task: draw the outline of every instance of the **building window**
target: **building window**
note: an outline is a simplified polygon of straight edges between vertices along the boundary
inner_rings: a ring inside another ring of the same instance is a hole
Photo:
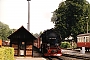
[[[21,42],[20,45],[20,50],[24,50],[25,48],[25,42]]]

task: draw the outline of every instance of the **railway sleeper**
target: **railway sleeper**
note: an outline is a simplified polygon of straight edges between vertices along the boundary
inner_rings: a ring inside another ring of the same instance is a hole
[[[72,58],[77,58],[77,56],[75,55],[71,55]]]
[[[62,56],[70,57],[72,55],[68,54],[63,54]]]
[[[62,56],[58,57],[59,56],[55,57],[59,60],[63,60],[64,59],[60,57]]]
[[[85,57],[82,59],[86,60],[90,60],[90,57]]]
[[[80,56],[75,57],[78,59],[83,59],[85,57]]]

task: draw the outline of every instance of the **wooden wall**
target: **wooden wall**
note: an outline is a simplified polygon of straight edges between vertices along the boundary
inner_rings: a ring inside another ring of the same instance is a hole
[[[32,56],[32,45],[26,45],[24,52],[25,52],[25,56]],[[14,55],[17,56],[21,56],[19,54],[20,50],[18,45],[16,44],[12,44],[12,46],[14,49]]]
[[[32,56],[32,45],[26,45],[26,56]]]
[[[14,55],[18,55],[19,51],[18,53],[18,49],[19,49],[17,44],[12,44],[12,46],[14,49]]]

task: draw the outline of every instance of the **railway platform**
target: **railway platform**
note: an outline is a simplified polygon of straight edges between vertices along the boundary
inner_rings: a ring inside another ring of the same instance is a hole
[[[24,57],[20,56],[20,57],[15,56],[15,60],[47,60],[41,56],[43,55],[37,51],[39,50],[37,50],[34,46],[33,49],[33,57],[29,56]]]
[[[38,57],[40,58],[28,57],[15,57],[15,60],[45,60],[45,58],[44,58],[40,57],[42,58]]]
[[[85,54],[75,50],[72,50],[62,49],[62,55],[65,56],[69,57],[67,56],[77,58],[90,60],[90,52],[86,52]]]

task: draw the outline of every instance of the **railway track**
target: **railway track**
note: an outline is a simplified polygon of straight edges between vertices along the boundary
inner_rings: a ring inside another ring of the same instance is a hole
[[[43,57],[47,60],[64,60],[62,58],[54,57]]]
[[[59,56],[61,57],[43,57],[47,60],[90,60],[89,58],[84,58],[82,57],[83,58],[79,57],[78,58],[76,57],[71,57],[67,56],[69,57],[63,56]]]
[[[82,54],[78,54],[77,52],[73,52],[69,54],[63,54],[62,56],[58,57],[43,57],[39,51],[35,48],[34,49],[34,57],[42,57],[46,59],[47,60],[90,60],[90,57],[86,56],[85,56]]]
[[[71,55],[64,55],[59,58],[62,58],[64,60],[68,59],[69,60],[90,60],[90,57],[81,56]]]
[[[46,60],[90,60],[90,57],[85,56],[80,54],[80,55],[67,54],[63,54],[62,56],[58,57],[46,57],[48,58],[44,57]]]
[[[63,50],[62,55],[62,56],[74,58],[79,59],[86,60],[90,60],[90,55],[88,54],[83,54],[79,52],[72,50]]]

